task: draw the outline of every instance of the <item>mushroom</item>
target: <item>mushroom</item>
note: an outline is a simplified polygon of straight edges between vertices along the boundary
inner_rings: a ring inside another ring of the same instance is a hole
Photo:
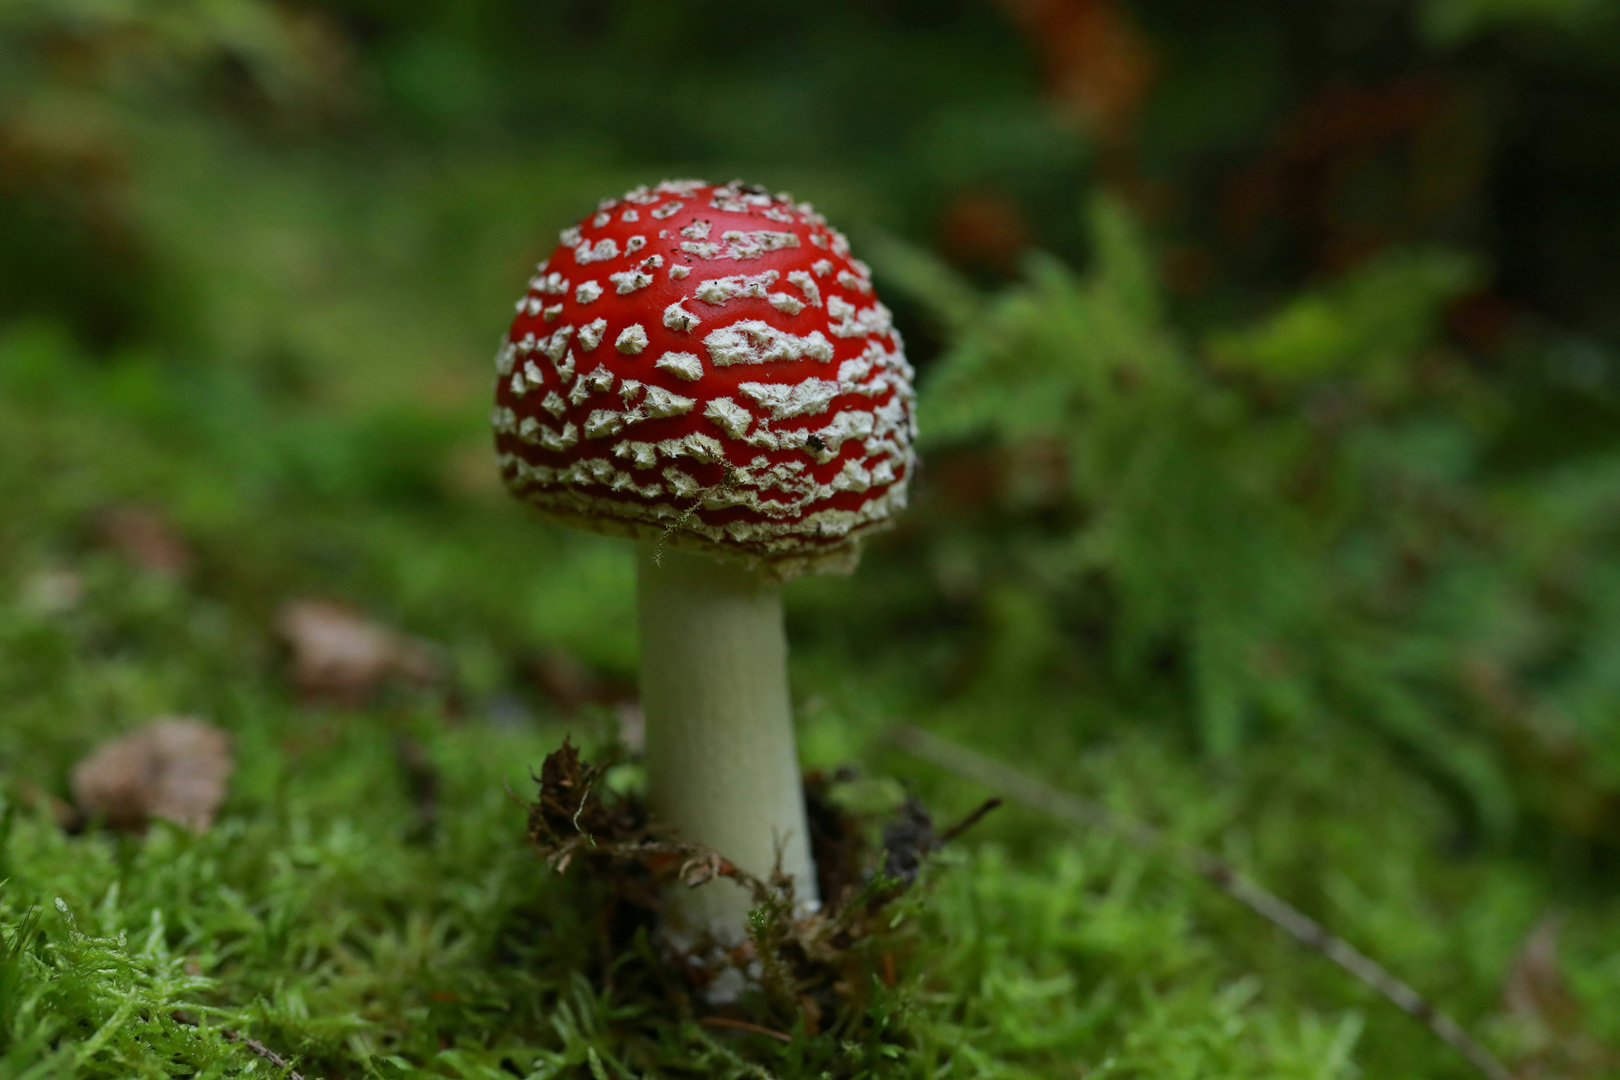
[[[850,256],[847,240],[807,204],[739,182],[668,181],[602,202],[597,213],[560,233],[561,245],[537,268],[499,352],[493,422],[499,467],[511,492],[555,520],[638,541],[638,619],[650,808],[656,816],[762,879],[780,865],[805,910],[818,906],[792,723],[780,583],[803,574],[853,571],[862,540],[903,508],[914,463],[913,375],[889,312],[875,297],[868,267]],[[706,933],[728,943],[743,937],[751,898],[738,884],[722,878],[670,899],[665,931],[689,940]]]

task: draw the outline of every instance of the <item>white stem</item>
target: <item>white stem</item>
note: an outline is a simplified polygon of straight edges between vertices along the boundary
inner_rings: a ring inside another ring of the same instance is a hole
[[[681,837],[710,846],[750,873],[765,879],[773,871],[780,847],[782,869],[792,876],[800,903],[813,905],[817,900],[786,673],[786,642],[779,586],[740,566],[666,548],[655,557],[649,546],[638,552],[638,612],[650,806],[655,816],[680,828]],[[750,897],[737,883],[722,879],[672,895],[669,928],[677,933],[709,931],[725,942],[737,942],[744,935]]]

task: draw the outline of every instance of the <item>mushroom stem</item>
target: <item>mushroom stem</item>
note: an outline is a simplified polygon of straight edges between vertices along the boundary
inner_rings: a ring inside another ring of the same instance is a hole
[[[793,877],[799,903],[813,907],[817,900],[786,672],[786,641],[779,585],[741,566],[669,549],[656,553],[645,544],[638,553],[638,612],[650,806],[657,817],[680,828],[681,837],[708,845],[756,877],[769,877],[780,853],[782,870]],[[751,897],[731,880],[720,879],[671,897],[666,928],[680,935],[709,931],[723,942],[735,943],[745,936]]]

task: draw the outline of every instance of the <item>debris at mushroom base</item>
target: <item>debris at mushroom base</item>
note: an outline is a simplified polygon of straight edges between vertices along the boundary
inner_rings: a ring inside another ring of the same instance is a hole
[[[751,892],[754,900],[747,940],[729,948],[708,937],[679,941],[659,934],[663,964],[678,973],[687,990],[708,1006],[729,1006],[754,990],[773,1029],[802,1023],[807,1033],[862,1024],[872,978],[894,983],[894,953],[900,948],[890,907],[921,880],[929,857],[1000,802],[992,799],[959,824],[938,832],[920,801],[907,797],[898,826],[884,827],[881,847],[865,841],[872,821],[842,809],[831,795],[835,785],[853,778],[852,772],[807,774],[805,792],[823,904],[817,911],[798,915],[792,880],[777,870],[767,880],[750,875],[710,847],[680,840],[672,829],[653,820],[639,798],[614,791],[607,777],[617,760],[589,763],[567,740],[547,757],[537,778],[539,800],[529,805],[529,842],[559,874],[580,863],[591,878],[606,885],[614,899],[640,916],[618,930],[624,946],[640,930],[654,927],[665,890],[728,877]]]

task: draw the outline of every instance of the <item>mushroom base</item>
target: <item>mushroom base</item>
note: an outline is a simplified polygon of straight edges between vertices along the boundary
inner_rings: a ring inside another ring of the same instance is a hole
[[[777,866],[792,877],[800,905],[813,909],[817,899],[786,672],[786,642],[779,586],[743,566],[677,550],[655,551],[649,544],[638,551],[638,614],[650,808],[658,819],[678,827],[683,838],[707,845],[756,877],[768,878]],[[680,938],[708,933],[725,944],[745,937],[750,897],[737,883],[722,879],[668,897],[668,930]]]

